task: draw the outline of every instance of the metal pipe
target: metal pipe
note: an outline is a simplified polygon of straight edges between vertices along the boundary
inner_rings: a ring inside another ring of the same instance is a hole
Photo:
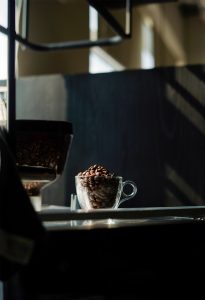
[[[81,48],[90,47],[112,45],[116,44],[122,41],[122,39],[120,36],[116,36],[109,38],[105,38],[99,39],[95,41],[88,40],[70,41],[65,42],[40,44],[33,43],[24,38],[23,39],[20,35],[16,34],[16,40],[20,43],[35,51],[47,51],[64,50]]]
[[[101,38],[95,41],[89,40],[69,41],[54,43],[34,43],[28,40],[28,29],[29,17],[28,13],[29,7],[29,0],[24,0],[23,8],[22,35],[16,34],[14,31],[15,39],[16,41],[29,48],[36,51],[51,51],[64,50],[84,48],[88,47],[105,46],[114,45],[119,43],[123,41],[123,38],[127,38],[130,37],[131,27],[131,0],[126,0],[126,22],[125,27],[126,27],[125,31],[117,21],[108,11],[108,10],[94,3],[90,0],[90,4],[103,16],[113,29],[118,35],[111,37],[105,38]],[[0,32],[5,34],[10,35],[10,30],[0,25]]]
[[[10,144],[11,150],[15,153],[15,130],[16,108],[16,91],[15,70],[15,36],[16,38],[15,29],[15,0],[9,0],[8,3],[8,92],[7,113],[7,128],[9,133],[10,139]]]
[[[22,44],[23,45],[33,50],[38,51],[50,51],[65,50],[82,48],[100,46],[105,46],[114,45],[119,43],[122,41],[122,37],[118,36],[114,36],[109,38],[102,38],[95,41],[87,40],[72,41],[53,43],[47,43],[45,44],[41,43],[39,44],[30,42],[28,39],[24,38],[18,34],[15,34],[15,40]],[[9,34],[9,30],[6,28],[0,25],[0,32],[1,32],[7,35]]]

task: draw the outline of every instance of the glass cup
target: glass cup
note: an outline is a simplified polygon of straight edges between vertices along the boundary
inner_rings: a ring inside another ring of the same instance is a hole
[[[108,208],[117,209],[123,202],[128,200],[134,197],[137,192],[137,188],[134,182],[129,180],[123,181],[123,178],[119,176],[108,177],[100,176],[75,176],[75,182],[76,192],[79,204],[81,208],[86,210],[95,209],[103,209]],[[130,186],[132,190],[128,195],[124,190],[126,186]]]

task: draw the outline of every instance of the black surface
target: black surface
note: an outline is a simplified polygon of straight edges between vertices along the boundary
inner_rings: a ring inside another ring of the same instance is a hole
[[[47,240],[43,249],[34,259],[30,266],[21,273],[19,280],[28,299],[92,299],[98,296],[102,299],[165,299],[175,299],[187,297],[193,293],[197,298],[203,290],[203,285],[205,269],[205,227],[204,223],[185,222],[177,224],[170,224],[130,227],[114,229],[101,229],[82,231],[72,231],[52,232],[48,233]]]
[[[0,245],[0,280],[5,281],[22,268],[26,262],[26,258],[28,258],[32,255],[34,250],[44,237],[45,232],[40,220],[39,217],[34,210],[24,189],[17,171],[15,161],[10,149],[8,146],[7,141],[9,137],[6,131],[0,130],[0,236],[1,240]],[[25,253],[25,260],[22,258],[21,253]]]

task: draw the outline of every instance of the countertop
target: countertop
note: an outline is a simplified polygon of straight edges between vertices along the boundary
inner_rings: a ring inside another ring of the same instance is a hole
[[[90,210],[86,211],[81,209],[71,210],[70,207],[56,206],[46,206],[38,213],[45,227],[49,230],[84,230],[102,228],[114,228],[132,226],[142,226],[172,224],[190,222],[204,222],[205,218],[205,206],[172,207],[136,208],[129,208],[107,209]]]

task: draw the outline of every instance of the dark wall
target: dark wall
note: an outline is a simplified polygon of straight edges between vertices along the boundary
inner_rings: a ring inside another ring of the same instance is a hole
[[[69,108],[68,119],[73,123],[74,131],[74,138],[69,159],[68,174],[68,194],[75,192],[74,177],[78,172],[86,169],[93,164],[100,164],[126,179],[134,180],[138,187],[138,192],[134,199],[125,202],[122,206],[129,207],[157,206],[194,205],[203,205],[205,197],[204,175],[205,171],[205,123],[204,119],[205,113],[204,109],[205,101],[205,79],[204,66],[188,66],[175,68],[160,68],[149,70],[138,70],[99,74],[85,74],[65,77],[68,90]]]

